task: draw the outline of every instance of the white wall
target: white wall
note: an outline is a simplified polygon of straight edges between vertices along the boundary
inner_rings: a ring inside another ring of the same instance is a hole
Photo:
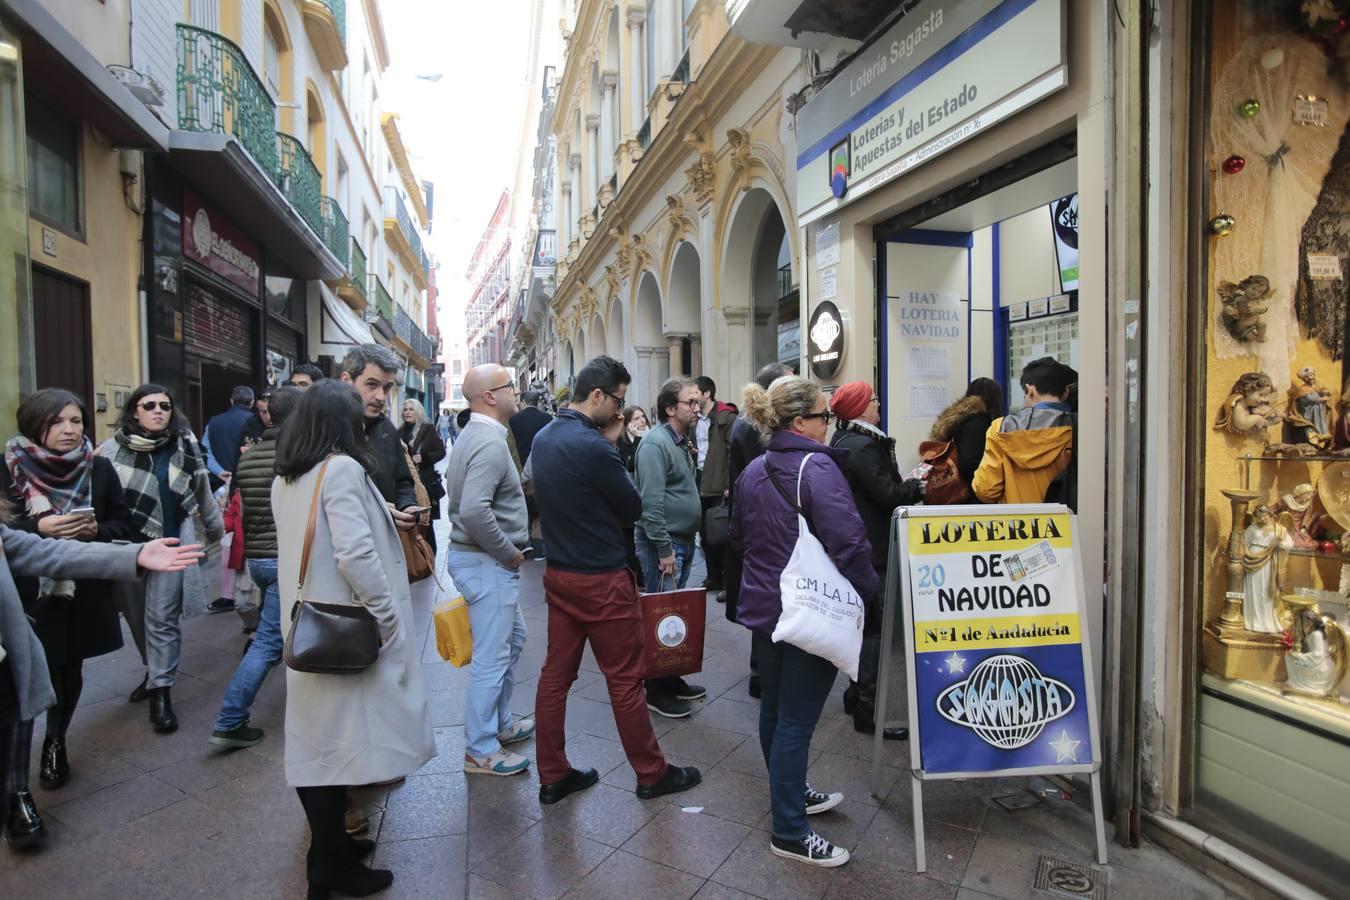
[[[177,127],[177,38],[175,25],[183,16],[182,0],[136,0],[132,8],[132,22],[131,35],[132,51],[131,64],[134,69],[154,79],[164,89],[164,104],[157,112],[170,127]]]

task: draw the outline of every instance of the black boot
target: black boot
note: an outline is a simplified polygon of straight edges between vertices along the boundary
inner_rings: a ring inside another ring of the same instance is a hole
[[[9,813],[3,834],[10,846],[16,849],[27,849],[35,846],[45,838],[46,832],[43,821],[36,808],[31,792],[25,790],[8,796]]]
[[[859,691],[858,686],[856,682],[850,681],[849,685],[846,689],[842,696],[843,708],[846,715],[854,715],[857,706]]]
[[[133,703],[138,703],[144,701],[149,696],[149,690],[147,686],[148,676],[145,676],[142,681],[131,693],[128,697],[128,702]]]
[[[178,721],[172,709],[170,695],[170,687],[152,688],[149,693],[150,703],[149,717],[155,732],[161,733],[170,733],[176,730],[178,726]]]
[[[871,714],[858,711],[853,716],[854,730],[860,733],[869,734],[875,734],[875,720]],[[883,739],[894,741],[907,740],[909,732],[906,726],[888,726],[883,729]]]
[[[349,897],[365,897],[388,888],[393,883],[393,873],[389,870],[368,868],[354,861],[342,866],[318,866],[311,862],[307,867],[308,891],[306,900],[327,900],[334,893]]]
[[[40,771],[40,781],[43,788],[50,790],[54,790],[62,786],[68,781],[70,773],[66,749],[64,742],[49,736],[44,741],[42,751]]]

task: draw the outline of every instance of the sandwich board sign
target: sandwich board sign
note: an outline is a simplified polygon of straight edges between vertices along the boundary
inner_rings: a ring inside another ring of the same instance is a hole
[[[1076,517],[1061,504],[901,507],[893,518],[885,613],[883,665],[888,668],[896,607],[903,612],[917,869],[925,871],[921,784],[926,780],[1084,773],[1090,776],[1099,863],[1106,863],[1100,784],[1101,753],[1090,643],[1086,631]],[[880,705],[885,709],[888,672],[882,671]],[[880,762],[881,742],[874,743],[874,773]]]

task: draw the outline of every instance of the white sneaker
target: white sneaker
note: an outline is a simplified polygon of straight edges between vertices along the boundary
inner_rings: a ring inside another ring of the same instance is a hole
[[[840,791],[828,794],[814,790],[808,784],[804,793],[806,815],[813,815],[826,812],[833,809],[843,802],[844,796]]]
[[[510,776],[520,774],[527,770],[530,761],[526,758],[503,748],[486,757],[481,758],[475,757],[466,753],[464,760],[464,773],[482,774],[498,776]]]
[[[775,836],[771,838],[771,852],[778,856],[819,867],[839,867],[850,861],[850,853],[844,848],[835,846],[813,831],[802,839],[793,841],[783,840]]]
[[[499,742],[504,746],[517,743],[528,739],[533,736],[536,728],[535,720],[527,717],[513,722],[508,728],[497,735]]]

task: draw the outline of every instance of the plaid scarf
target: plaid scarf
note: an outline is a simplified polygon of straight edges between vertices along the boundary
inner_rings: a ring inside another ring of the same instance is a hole
[[[80,446],[64,454],[56,453],[17,434],[5,446],[5,461],[15,493],[22,498],[27,514],[35,519],[48,514],[65,515],[74,509],[91,506],[93,447],[88,437],[84,437]],[[42,596],[74,597],[75,582],[42,577],[39,582],[39,591]]]
[[[198,512],[198,502],[194,482],[199,477],[205,478],[205,469],[200,449],[194,436],[186,432],[180,436],[169,432],[153,437],[123,429],[101,447],[99,452],[112,462],[122,484],[127,504],[140,531],[150,541],[163,536],[164,512],[161,508],[159,484],[154,469],[153,453],[173,441],[174,445],[169,465],[170,489],[177,500],[185,521]]]

